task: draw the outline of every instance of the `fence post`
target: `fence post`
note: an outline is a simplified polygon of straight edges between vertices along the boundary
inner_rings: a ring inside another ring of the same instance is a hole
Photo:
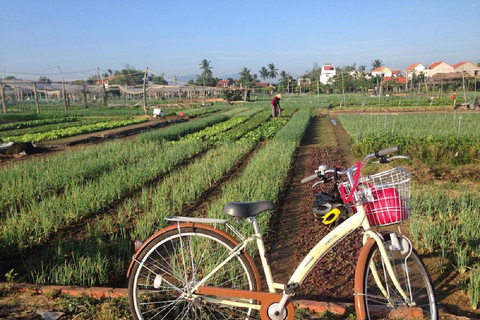
[[[146,67],[144,75],[143,88],[143,95],[144,109],[145,115],[147,115],[147,111],[146,94],[146,83],[148,72],[148,67]]]
[[[36,111],[38,115],[40,113],[39,106],[37,91],[36,83],[34,81],[33,86],[34,96],[36,107]]]
[[[5,113],[6,115],[7,111],[5,99],[4,85],[5,84],[1,83],[1,87],[0,91],[1,93],[2,107],[3,113]]]
[[[66,111],[68,110],[67,97],[66,92],[65,83],[62,83],[62,92],[63,98],[64,110]]]
[[[84,83],[83,87],[84,103],[85,110],[86,109],[88,109],[87,94],[86,90],[86,86]]]
[[[102,83],[104,96],[104,106],[107,107],[107,96],[105,83]]]

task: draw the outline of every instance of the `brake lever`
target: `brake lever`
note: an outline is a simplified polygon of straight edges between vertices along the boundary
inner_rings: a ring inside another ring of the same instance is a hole
[[[333,180],[333,177],[330,177],[322,176],[320,181],[318,181],[312,185],[312,189],[313,188],[319,184],[323,183],[327,183]]]
[[[397,159],[411,159],[409,158],[411,157],[402,155],[399,155],[391,157],[387,160],[390,161]]]
[[[312,185],[312,189],[313,188],[318,185],[324,183],[324,182],[325,181],[321,180],[316,182]]]

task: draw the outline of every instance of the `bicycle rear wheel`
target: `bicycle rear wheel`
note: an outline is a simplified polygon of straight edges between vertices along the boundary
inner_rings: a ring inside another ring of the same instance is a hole
[[[257,311],[249,308],[228,306],[207,302],[202,297],[191,293],[191,289],[204,277],[208,274],[230,254],[237,244],[235,240],[224,233],[210,227],[196,224],[195,226],[186,226],[176,227],[161,233],[154,239],[148,243],[138,256],[129,279],[129,300],[132,313],[135,319],[254,319]],[[219,270],[203,285],[230,288],[252,290],[258,290],[260,286],[260,281],[257,270],[249,256],[243,252],[238,254]]]
[[[413,305],[408,306],[389,275],[385,263],[382,258],[377,244],[373,239],[369,240],[362,249],[357,265],[355,277],[355,306],[357,314],[357,319],[438,319],[438,313],[432,284],[427,271],[417,252],[413,249],[403,253],[399,250],[391,250],[390,236],[386,235],[384,244],[390,262],[402,288],[409,298],[413,301]]]

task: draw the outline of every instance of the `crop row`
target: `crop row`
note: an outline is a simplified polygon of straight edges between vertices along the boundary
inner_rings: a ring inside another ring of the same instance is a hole
[[[96,224],[88,231],[89,237],[75,246],[69,243],[60,244],[57,248],[49,250],[40,257],[33,257],[25,263],[30,269],[29,273],[33,281],[41,283],[53,283],[91,285],[100,283],[105,284],[107,274],[117,274],[125,271],[125,263],[131,255],[131,239],[136,238],[144,239],[165,223],[163,218],[167,215],[181,213],[182,208],[196,199],[208,188],[218,181],[254,144],[253,142],[236,142],[221,145],[211,150],[184,168],[170,172],[158,185],[147,188],[143,188],[140,196],[128,199],[116,209],[118,215],[103,219],[100,224]],[[126,220],[135,220],[133,226],[127,229]],[[44,261],[39,267],[38,260]]]
[[[395,134],[411,138],[426,137],[430,136],[434,139],[451,137],[456,136],[463,138],[469,138],[480,139],[480,114],[471,113],[459,114],[455,113],[443,114],[401,114],[401,115],[385,112],[384,114],[366,115],[340,115],[339,118],[347,131],[358,140],[360,140],[372,133],[382,133]]]
[[[141,196],[128,200],[116,209],[119,214],[109,217],[105,217],[100,221],[90,226],[86,238],[73,244],[66,242],[50,248],[40,257],[41,264],[38,263],[39,256],[27,260],[26,264],[30,269],[29,273],[33,282],[42,283],[74,284],[91,286],[109,282],[108,276],[115,274],[120,277],[126,271],[126,266],[132,253],[131,240],[135,238],[145,239],[164,224],[164,216],[179,213],[182,207],[194,200],[203,192],[217,181],[252,145],[245,143],[236,143],[209,150],[205,155],[197,159],[183,169],[171,171],[158,185],[143,189]],[[127,219],[135,219],[134,226],[126,224]]]
[[[412,215],[409,226],[409,230],[415,244],[424,252],[438,252],[443,260],[443,267],[447,268],[451,262],[460,274],[468,273],[472,287],[469,291],[471,305],[475,309],[480,297],[480,284],[478,279],[480,267],[480,221],[478,217],[480,213],[480,197],[478,193],[466,192],[456,195],[449,191],[431,187],[420,187],[415,193],[412,203]]]
[[[0,217],[9,212],[16,212],[22,207],[32,202],[37,202],[47,196],[61,192],[73,184],[80,183],[96,178],[115,167],[135,163],[140,159],[154,150],[149,143],[152,139],[142,139],[143,135],[154,136],[149,133],[145,133],[139,137],[138,141],[113,141],[100,145],[83,148],[78,151],[59,154],[53,157],[32,160],[5,166],[0,172]],[[228,115],[213,115],[209,117],[170,126],[156,131],[153,140],[157,144],[162,141],[173,140],[192,132],[197,131],[213,123],[228,120]]]
[[[298,110],[295,108],[288,108],[283,111],[281,117],[276,118],[269,121],[264,122],[254,130],[249,131],[240,137],[240,141],[247,141],[258,142],[263,140],[272,138],[289,120],[292,115]],[[266,115],[268,114],[267,120],[270,119],[270,113],[269,109],[266,113],[262,112],[259,116],[258,114],[259,120],[263,120]]]
[[[156,130],[145,133],[139,136],[137,139],[138,142],[154,141],[167,140],[177,140],[181,137],[196,132],[214,124],[219,123],[228,119],[232,116],[246,110],[246,108],[238,108],[222,113],[215,114],[208,117],[199,119],[191,122],[187,122],[175,125],[167,130]]]
[[[457,115],[455,125],[451,119],[439,114],[435,115],[370,116],[366,115],[358,116],[339,116],[350,137],[352,144],[352,151],[359,156],[369,152],[393,145],[399,145],[414,159],[418,159],[429,165],[441,163],[446,164],[465,164],[478,162],[480,155],[480,115],[472,114],[465,114],[460,119]]]
[[[233,141],[238,139],[247,133],[252,131],[256,128],[265,123],[269,120],[270,116],[270,112],[267,110],[256,114],[245,122],[242,123],[227,131],[220,132],[211,138],[211,143],[218,144],[227,141]]]
[[[133,166],[120,166],[100,176],[94,180],[73,184],[67,187],[62,194],[56,194],[43,198],[41,202],[37,202],[22,208],[16,213],[6,215],[2,220],[0,228],[0,240],[3,248],[22,248],[41,243],[50,238],[51,234],[80,218],[99,212],[121,198],[125,194],[132,191],[165,172],[188,157],[206,148],[205,144],[182,142],[184,143],[160,145],[150,144],[150,151]]]
[[[421,107],[441,107],[448,106],[453,108],[453,101],[447,96],[440,98],[407,96],[398,96],[400,97],[380,95],[382,96],[372,96],[368,97],[364,95],[349,94],[343,95],[330,95],[320,96],[320,100],[327,105],[332,104],[335,108],[335,110],[362,110],[364,111],[371,110],[375,111],[382,108],[396,109],[405,108],[409,108],[411,109]]]
[[[14,142],[35,142],[55,139],[65,137],[81,134],[105,130],[128,125],[145,122],[149,119],[143,118],[134,118],[136,119],[109,121],[84,125],[77,127],[71,127],[62,129],[52,130],[47,132],[41,133],[25,134],[21,136],[15,136],[5,137],[1,138],[5,141]]]
[[[229,120],[206,128],[200,131],[190,134],[186,136],[181,139],[183,141],[202,141],[209,140],[216,136],[218,133],[223,132],[235,127],[244,122],[249,118],[247,117],[234,117]]]
[[[10,139],[17,136],[22,136],[27,135],[38,134],[60,129],[65,129],[77,127],[94,124],[96,123],[105,122],[105,119],[101,118],[86,118],[82,119],[78,118],[76,120],[68,122],[64,122],[56,124],[48,124],[40,126],[5,131],[0,134],[0,139],[6,139],[3,137],[10,137]]]
[[[208,216],[214,218],[224,218],[225,216],[222,212],[222,208],[227,202],[234,201],[241,201],[250,202],[268,200],[276,201],[289,171],[293,153],[300,142],[310,118],[309,111],[300,111],[293,115],[291,119],[275,136],[275,137],[256,153],[255,157],[250,161],[242,174],[236,179],[224,187],[222,191],[222,196],[211,205],[208,211]],[[263,230],[266,230],[267,222],[271,215],[263,213],[258,218],[259,224]],[[248,232],[249,225],[243,224],[237,225],[242,233]]]
[[[46,197],[59,193],[75,184],[82,183],[94,179],[116,167],[135,163],[147,153],[151,151],[151,145],[120,141],[113,141],[102,145],[90,146],[79,151],[61,153],[56,156],[17,163],[7,166],[0,173],[0,211],[2,216],[9,212],[11,214],[23,207],[39,201]]]
[[[0,125],[0,131],[4,131],[33,127],[42,126],[50,124],[57,124],[67,122],[72,122],[77,120],[76,118],[70,117],[65,117],[61,118],[39,119],[34,120],[9,123]]]
[[[36,180],[25,178],[25,166],[18,166],[16,170],[6,170],[1,173],[13,174],[13,184],[18,188],[25,184],[32,183],[28,191],[20,198],[16,197],[9,202],[11,210],[3,216],[1,231],[6,244],[20,247],[40,242],[48,238],[50,234],[69,221],[92,213],[106,206],[123,194],[163,172],[170,166],[197,152],[206,148],[206,144],[182,142],[174,146],[153,141],[144,143],[126,142],[119,144],[108,144],[105,156],[91,167],[71,173],[67,169],[75,165],[79,157],[67,157],[67,161],[55,157],[47,163],[57,162],[59,173],[51,169],[43,173],[44,165],[37,167],[35,162],[31,162],[35,172],[42,175],[40,181],[45,184],[39,189],[36,184]],[[109,156],[115,153],[115,149],[130,150],[130,154],[123,153],[113,163],[109,161]],[[33,196],[34,201],[24,205],[23,203],[29,196]],[[54,212],[59,218],[50,219],[47,212]],[[92,154],[100,153],[103,149],[98,146]],[[82,158],[83,152],[74,153]],[[126,147],[124,143],[131,144],[132,148]],[[5,228],[10,224],[16,224],[11,228]],[[88,187],[91,194],[85,192]],[[53,173],[51,180],[48,173]],[[176,134],[182,131],[174,130]],[[10,195],[2,194],[5,198]],[[88,161],[88,157],[83,160]],[[166,132],[168,137],[168,128]]]

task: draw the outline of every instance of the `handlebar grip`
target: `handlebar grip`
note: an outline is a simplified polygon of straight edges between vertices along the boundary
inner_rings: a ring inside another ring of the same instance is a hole
[[[314,175],[311,175],[307,177],[302,179],[301,182],[302,184],[307,183],[314,180],[318,178],[318,175],[316,174],[312,174]]]
[[[375,156],[378,157],[383,157],[389,154],[396,153],[400,152],[400,146],[393,146],[395,147],[391,147],[375,152]]]

